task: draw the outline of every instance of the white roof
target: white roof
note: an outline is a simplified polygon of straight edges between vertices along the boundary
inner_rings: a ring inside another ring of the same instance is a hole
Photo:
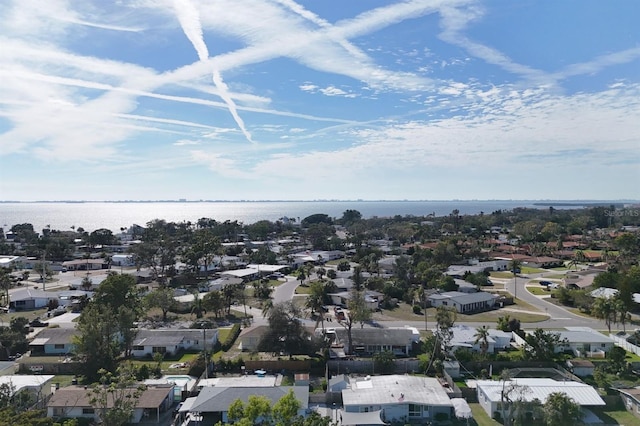
[[[467,419],[473,417],[471,409],[466,400],[462,398],[452,398],[451,401],[454,407],[455,412],[455,416],[460,419],[463,418]]]
[[[14,389],[14,393],[18,393],[21,389],[31,387],[40,387],[45,384],[51,380],[56,376],[52,375],[7,375],[5,376],[0,376],[0,385],[5,384],[10,384]]]
[[[256,274],[259,272],[257,268],[244,268],[246,269],[241,269],[225,271],[221,273],[221,277],[227,275],[242,278]]]
[[[250,264],[246,266],[248,267],[247,268],[255,269],[256,271],[265,272],[276,272],[281,270],[287,267],[288,266],[283,265],[261,264]]]
[[[524,393],[524,400],[529,401],[537,399],[544,403],[550,394],[556,392],[564,393],[582,406],[602,406],[606,405],[595,389],[591,386],[585,384],[572,381],[558,381],[547,378],[518,378],[507,381],[506,386],[511,383],[521,386],[525,386],[529,390]],[[482,391],[492,402],[501,402],[501,396],[503,391],[504,385],[503,381],[479,380],[476,383],[477,388]]]
[[[381,420],[381,410],[374,411],[368,412],[348,412],[340,409],[340,424],[344,426],[371,425],[385,425],[386,423]]]
[[[369,377],[350,382],[352,387],[342,390],[343,406],[376,405],[395,405],[401,403],[411,403],[435,406],[452,406],[450,398],[438,380],[434,378],[399,375],[386,375]]]

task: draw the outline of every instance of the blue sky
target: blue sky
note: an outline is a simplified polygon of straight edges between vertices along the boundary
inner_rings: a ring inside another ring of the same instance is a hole
[[[46,200],[205,199],[248,200],[283,199],[640,199],[640,2],[634,1],[565,0],[561,1],[508,0],[370,1],[133,0],[129,1],[0,0],[0,200]]]

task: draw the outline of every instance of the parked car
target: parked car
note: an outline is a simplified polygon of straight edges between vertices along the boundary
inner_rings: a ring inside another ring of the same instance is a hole
[[[49,323],[43,322],[38,318],[37,318],[29,322],[29,326],[34,327],[47,327]]]
[[[554,284],[550,281],[543,280],[538,283],[543,286],[548,286],[552,284]]]

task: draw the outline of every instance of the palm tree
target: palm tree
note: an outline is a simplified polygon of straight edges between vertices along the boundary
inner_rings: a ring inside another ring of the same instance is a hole
[[[486,326],[482,326],[477,328],[476,327],[475,339],[474,343],[476,344],[480,343],[480,346],[482,354],[485,355],[488,350],[489,344],[488,345],[489,333],[489,328]]]
[[[201,319],[202,318],[204,313],[206,313],[206,310],[204,306],[203,300],[200,296],[200,294],[197,290],[192,293],[194,295],[194,299],[191,311],[191,315],[195,314],[197,319]]]

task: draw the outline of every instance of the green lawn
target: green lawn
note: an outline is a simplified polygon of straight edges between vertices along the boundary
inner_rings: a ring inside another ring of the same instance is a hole
[[[511,272],[497,271],[499,272],[494,271],[492,272],[490,272],[490,277],[499,278],[513,278],[513,274]]]
[[[528,291],[532,294],[537,296],[544,295],[551,295],[550,291],[545,288],[536,286],[527,286],[526,289]]]
[[[629,412],[623,409],[619,409],[615,410],[605,408],[603,409],[590,408],[605,424],[610,425],[615,425],[628,426],[640,424],[640,419],[639,419]]]
[[[469,405],[472,411],[473,417],[478,426],[501,426],[502,424],[490,418],[484,410],[479,403],[470,403]]]
[[[295,290],[295,294],[301,294],[306,295],[311,293],[311,291],[310,287],[306,286],[297,286]]]
[[[523,323],[533,323],[543,321],[548,319],[548,315],[542,314],[536,314],[527,312],[505,311],[499,309],[496,310],[467,315],[463,314],[458,314],[456,319],[460,322],[497,322],[498,318],[502,316],[508,315],[512,318],[517,318]],[[424,321],[424,312],[417,314],[413,313],[411,306],[405,303],[400,303],[395,309],[389,310],[383,310],[382,312],[373,314],[372,319],[379,321],[399,320],[420,321]],[[434,325],[435,321],[436,308],[427,308],[427,322]],[[524,310],[538,311],[535,307],[519,300],[514,307],[519,307]]]
[[[521,273],[524,274],[534,274],[546,272],[545,271],[544,269],[522,266],[521,269]]]

